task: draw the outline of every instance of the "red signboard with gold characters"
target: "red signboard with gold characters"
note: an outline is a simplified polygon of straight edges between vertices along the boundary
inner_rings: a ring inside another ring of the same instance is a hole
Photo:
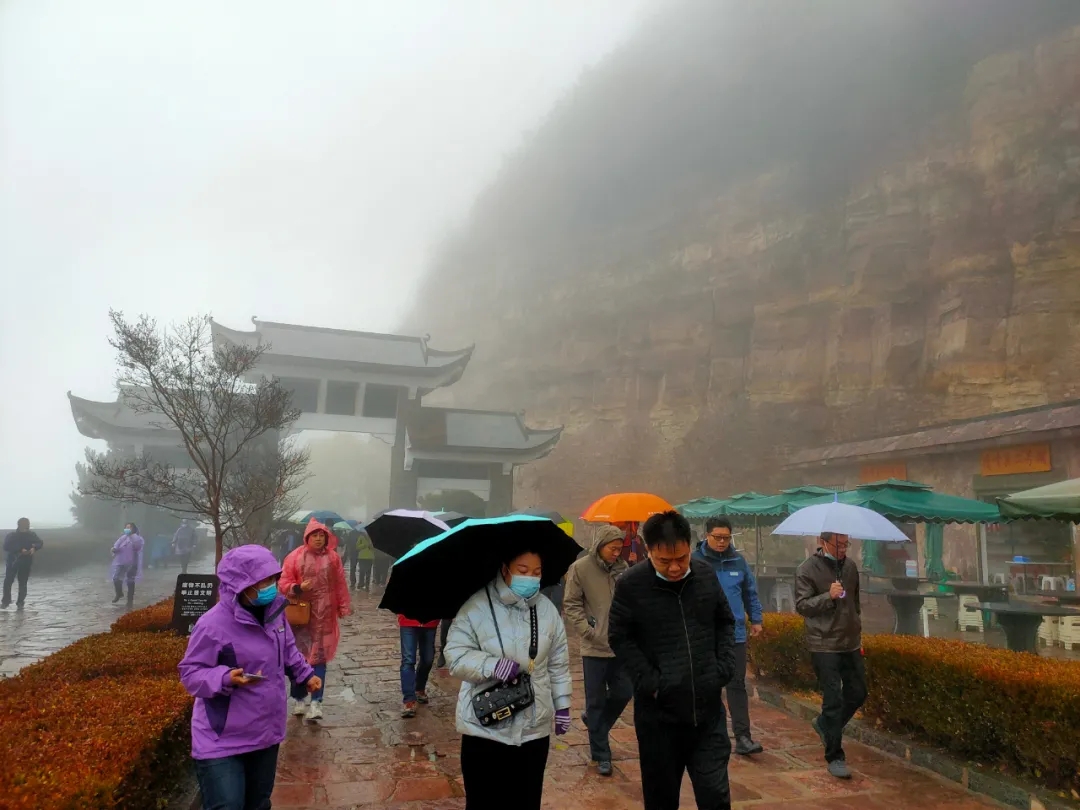
[[[981,456],[980,472],[984,476],[993,476],[1045,472],[1052,470],[1050,444],[1035,444],[1002,448],[984,451]]]

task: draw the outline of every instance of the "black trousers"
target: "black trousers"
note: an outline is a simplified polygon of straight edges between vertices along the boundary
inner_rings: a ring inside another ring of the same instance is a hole
[[[448,633],[453,620],[454,619],[443,619],[440,624],[439,641],[439,649],[441,653],[446,645]]]
[[[658,722],[635,711],[635,728],[638,741],[645,810],[679,810],[683,772],[689,773],[698,810],[731,810],[728,772],[731,744],[727,734],[726,718],[723,714],[700,726]]]
[[[374,563],[374,559],[361,559],[357,558],[352,561],[351,576],[351,584],[356,587],[365,588],[369,586]]]
[[[866,700],[867,692],[864,663],[861,650],[843,653],[827,653],[815,652],[811,654],[813,664],[823,696],[819,724],[825,739],[825,758],[827,762],[845,758],[842,743],[843,729]]]
[[[616,658],[582,657],[586,703],[586,712],[592,761],[610,761],[612,757],[609,738],[610,731],[630,701],[633,689],[632,685]]]
[[[8,562],[4,579],[2,603],[6,606],[12,601],[11,596],[12,587],[17,578],[18,584],[18,591],[17,604],[21,606],[25,601],[27,593],[27,585],[32,565],[32,557],[28,555],[18,555]]]
[[[497,810],[504,807],[516,810],[540,810],[545,772],[549,749],[549,738],[545,737],[516,746],[499,743],[485,738],[466,735],[462,739],[460,759],[466,797],[466,810]]]
[[[735,671],[731,681],[726,688],[726,693],[728,708],[731,718],[732,731],[736,739],[751,736],[751,730],[749,714],[749,701],[745,683],[747,663],[747,646],[745,642],[735,644],[733,649],[734,653]]]

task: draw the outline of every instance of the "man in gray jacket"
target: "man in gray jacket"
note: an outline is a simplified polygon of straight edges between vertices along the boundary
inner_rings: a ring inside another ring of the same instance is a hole
[[[604,525],[597,531],[589,553],[575,562],[567,572],[563,604],[566,621],[580,634],[586,701],[586,715],[592,759],[597,762],[600,775],[611,776],[613,771],[609,735],[611,728],[621,715],[632,696],[632,685],[621,669],[608,643],[608,619],[616,581],[630,566],[620,556],[623,549],[623,532],[612,525]]]
[[[805,618],[805,637],[823,696],[821,714],[811,723],[823,742],[829,773],[838,778],[849,779],[851,775],[842,746],[843,729],[866,700],[867,692],[861,644],[861,615],[858,568],[846,555],[849,539],[846,534],[822,533],[818,551],[801,564],[796,573],[795,600],[797,612]]]

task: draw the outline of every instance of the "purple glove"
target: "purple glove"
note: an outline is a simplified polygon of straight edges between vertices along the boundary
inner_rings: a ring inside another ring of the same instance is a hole
[[[570,729],[571,724],[570,709],[561,709],[556,711],[555,716],[555,732],[557,736],[565,735]]]
[[[513,660],[503,658],[498,661],[494,671],[494,678],[502,682],[507,682],[516,677],[520,670],[520,666]]]

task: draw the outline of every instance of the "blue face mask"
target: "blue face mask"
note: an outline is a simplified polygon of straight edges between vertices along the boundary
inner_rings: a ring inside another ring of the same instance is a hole
[[[690,573],[690,569],[689,566],[682,576],[677,580],[670,580],[666,577],[659,571],[654,569],[655,575],[660,579],[667,582],[674,581],[680,581],[686,578]]]
[[[124,528],[123,533],[126,535],[130,535],[134,532],[131,528]]]
[[[255,598],[250,603],[255,606],[265,606],[271,603],[278,595],[278,588],[276,582],[257,590],[257,594]]]
[[[509,586],[512,592],[523,599],[528,599],[536,595],[540,589],[540,577],[513,575]]]

